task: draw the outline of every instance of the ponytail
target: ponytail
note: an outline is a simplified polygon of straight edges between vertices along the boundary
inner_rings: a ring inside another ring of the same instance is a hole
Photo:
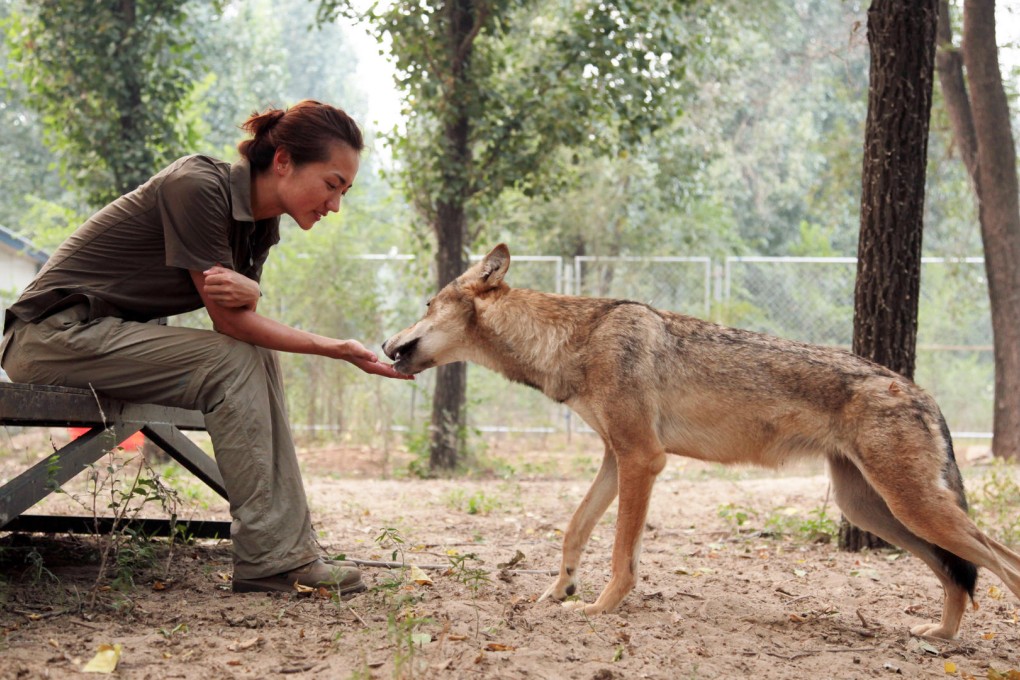
[[[254,112],[240,127],[253,138],[241,141],[237,147],[240,154],[248,160],[253,170],[260,173],[269,167],[277,150],[282,148],[288,151],[294,165],[324,161],[329,157],[331,144],[340,142],[360,153],[364,147],[363,135],[357,123],[342,109],[311,100],[304,100],[287,109],[268,109],[262,113]]]

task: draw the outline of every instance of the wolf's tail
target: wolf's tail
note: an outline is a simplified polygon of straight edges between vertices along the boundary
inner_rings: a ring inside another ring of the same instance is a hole
[[[943,464],[942,475],[946,484],[956,495],[957,503],[962,510],[967,511],[968,505],[962,477],[955,457],[950,430],[944,417],[940,412],[937,416],[945,448],[945,458]],[[932,551],[938,558],[942,564],[945,571],[955,583],[966,589],[973,601],[977,578],[977,567],[972,563],[937,546],[932,545]]]

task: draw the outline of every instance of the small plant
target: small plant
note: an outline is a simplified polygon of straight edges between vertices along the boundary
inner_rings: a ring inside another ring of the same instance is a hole
[[[422,596],[418,590],[405,588],[408,574],[410,570],[405,558],[403,546],[405,541],[396,528],[388,527],[381,530],[380,534],[375,539],[376,543],[384,550],[391,550],[391,560],[401,566],[397,569],[386,572],[383,578],[378,579],[372,590],[378,593],[382,593],[395,608],[400,609],[411,606],[419,601]]]
[[[1015,467],[1009,465],[1000,459],[996,459],[990,467],[977,490],[971,494],[971,514],[979,526],[991,536],[1009,545],[1020,545],[1020,514],[1017,510],[1020,505],[1020,485],[1017,480]]]
[[[718,507],[717,515],[733,528],[739,531],[743,530],[744,525],[752,518],[757,518],[757,514],[753,509],[741,507],[731,503]]]
[[[475,637],[477,637],[480,626],[480,615],[476,600],[482,587],[491,582],[488,572],[472,564],[484,564],[473,552],[464,554],[452,554],[448,556],[451,564],[451,568],[448,573],[458,581],[466,585],[471,593],[476,616],[475,621]]]
[[[430,467],[430,429],[427,423],[423,423],[419,428],[409,430],[405,437],[405,444],[409,452],[414,456],[407,466],[407,470],[410,475],[417,478],[426,479],[433,476]]]
[[[489,572],[479,567],[471,566],[473,563],[484,564],[473,552],[462,554],[448,555],[451,566],[449,573],[458,581],[466,585],[472,593],[472,597],[477,597],[479,591],[485,584],[490,583]]]
[[[49,580],[57,584],[58,579],[50,570],[45,567],[44,560],[41,554],[33,547],[25,557],[25,562],[29,568],[30,582],[34,585],[38,585],[44,580]]]
[[[189,631],[189,626],[185,623],[179,623],[171,629],[161,628],[159,629],[159,633],[168,641],[172,640],[175,636],[187,634]]]
[[[465,512],[470,515],[486,515],[499,507],[501,503],[496,499],[491,497],[481,490],[469,495],[462,489],[455,489],[448,494],[447,501],[448,507],[457,510]]]
[[[392,548],[391,560],[396,562],[399,554],[401,565],[405,564],[403,549],[405,541],[396,528],[391,527],[387,527],[382,529],[379,535],[375,538],[375,542],[384,550]]]
[[[402,616],[395,613],[389,613],[387,624],[388,634],[395,647],[393,678],[416,677],[418,670],[415,664],[417,652],[423,645],[431,642],[432,638],[430,634],[420,630],[421,626],[434,622],[431,618],[408,615]]]
[[[839,523],[828,516],[827,511],[827,507],[824,505],[808,512],[809,517],[798,525],[798,529],[799,533],[809,540],[816,541],[829,541],[838,535],[839,531]]]

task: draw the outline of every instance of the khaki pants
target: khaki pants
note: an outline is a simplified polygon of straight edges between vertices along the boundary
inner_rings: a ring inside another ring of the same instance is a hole
[[[13,381],[94,389],[103,395],[122,400],[195,409],[204,413],[219,469],[229,497],[235,578],[249,579],[272,575],[307,564],[318,557],[306,500],[288,422],[277,354],[211,331],[133,322],[109,317],[88,321],[88,307],[83,304],[57,313],[33,325],[17,321],[2,357],[3,366]]]

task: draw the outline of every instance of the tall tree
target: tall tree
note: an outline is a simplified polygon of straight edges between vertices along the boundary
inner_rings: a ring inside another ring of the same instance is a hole
[[[1020,458],[1020,203],[1018,197],[1017,161],[1008,105],[998,60],[994,0],[965,0],[963,7],[963,32],[962,51],[954,48],[949,0],[940,0],[937,64],[939,78],[960,156],[971,178],[977,201],[991,311],[995,365],[995,388],[993,418],[993,453],[1004,458]]]
[[[183,26],[185,19],[182,0],[37,0],[26,4],[9,26],[10,62],[17,65],[32,97],[30,102],[42,116],[48,144],[60,150],[61,170],[66,182],[82,192],[93,206],[100,205],[144,182],[163,161],[183,151],[187,131],[177,125],[181,104],[191,87],[194,76],[188,33]]]
[[[448,0],[432,3],[404,0],[361,14],[346,0],[321,0],[320,20],[328,21],[340,14],[370,22],[381,34],[392,36],[392,50],[404,96],[407,132],[394,141],[411,201],[435,238],[436,285],[442,287],[465,270],[467,253],[477,236],[478,214],[507,188],[529,183],[557,147],[584,145],[602,153],[620,152],[678,113],[666,102],[675,93],[682,64],[677,15],[685,0],[675,0],[665,5],[635,0],[612,2],[582,2],[572,6],[538,0]],[[430,440],[430,468],[447,471],[457,465],[465,444],[466,365],[454,364],[437,369]]]
[[[937,0],[874,0],[868,11],[868,38],[871,61],[862,176],[861,219],[855,300],[853,352],[909,377],[914,376],[927,149],[934,71],[935,37],[938,13]],[[839,546],[852,551],[876,543],[878,539],[848,524],[844,517]]]

